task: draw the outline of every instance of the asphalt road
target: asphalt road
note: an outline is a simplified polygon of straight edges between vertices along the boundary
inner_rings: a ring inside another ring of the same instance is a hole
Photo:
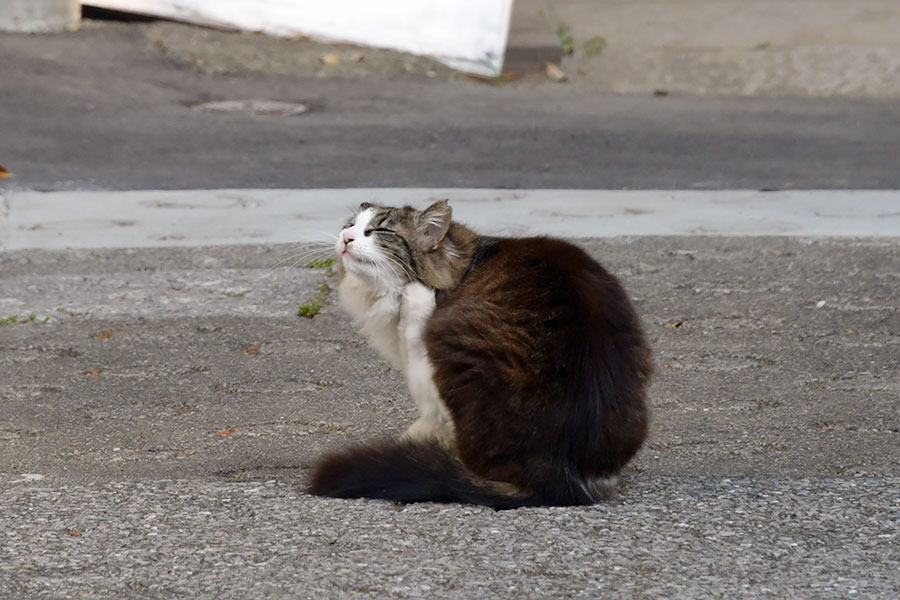
[[[427,505],[403,507],[377,502],[316,499],[302,492],[309,467],[321,452],[352,441],[400,433],[415,417],[402,382],[360,339],[331,298],[312,321],[296,317],[297,306],[334,279],[322,270],[275,267],[286,247],[6,252],[0,258],[3,313],[36,314],[32,323],[0,325],[0,596],[5,598],[322,597],[739,597],[892,598],[900,584],[898,436],[900,432],[900,241],[677,237],[584,241],[585,247],[622,277],[646,324],[660,370],[650,393],[654,416],[651,439],[625,476],[618,500],[589,508],[500,512],[464,506]]]
[[[506,85],[408,78],[387,81],[377,69],[368,77],[352,80],[253,76],[229,77],[204,73],[171,61],[144,36],[144,24],[88,23],[79,34],[55,36],[5,36],[0,39],[0,163],[18,175],[8,186],[29,189],[140,189],[396,187],[751,189],[900,188],[900,105],[895,101],[814,100],[761,98],[735,99],[603,95],[578,91],[550,82]],[[311,109],[305,116],[255,118],[237,114],[209,114],[190,108],[200,102],[252,98],[308,103]],[[222,62],[233,56],[226,38],[213,49]]]

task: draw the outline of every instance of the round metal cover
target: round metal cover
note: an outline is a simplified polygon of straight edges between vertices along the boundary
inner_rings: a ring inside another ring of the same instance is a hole
[[[308,111],[308,107],[304,104],[264,100],[233,100],[203,103],[194,106],[195,109],[218,113],[231,112],[244,113],[259,116],[293,116],[302,114]]]

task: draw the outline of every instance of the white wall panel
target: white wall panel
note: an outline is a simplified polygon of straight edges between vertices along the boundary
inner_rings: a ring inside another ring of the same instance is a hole
[[[89,0],[86,4],[112,9],[159,16],[201,24],[263,32],[271,35],[284,36],[304,35],[338,41],[395,49],[435,57],[457,68],[489,76],[500,74],[506,44],[513,0],[189,0]]]

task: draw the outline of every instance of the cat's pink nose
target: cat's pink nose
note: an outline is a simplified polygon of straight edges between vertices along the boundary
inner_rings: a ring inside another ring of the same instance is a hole
[[[354,241],[355,237],[352,233],[348,231],[344,231],[342,235],[342,239],[345,245],[350,243],[350,242]]]

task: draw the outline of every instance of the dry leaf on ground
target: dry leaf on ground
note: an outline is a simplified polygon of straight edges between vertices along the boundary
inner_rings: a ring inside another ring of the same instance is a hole
[[[0,179],[3,179],[13,177],[12,173],[11,173],[5,168],[1,165],[0,166]]]
[[[235,427],[228,427],[217,432],[218,435],[223,436],[230,436],[234,434],[237,430],[237,428]]]
[[[260,349],[260,345],[256,344],[257,345],[252,345],[247,347],[243,349],[243,352],[248,355],[257,355]]]
[[[681,326],[684,322],[684,320],[679,320],[670,322],[664,324],[664,327],[669,328],[677,328]]]
[[[84,375],[95,377],[100,375],[101,371],[102,370],[96,369],[93,370],[85,371]]]
[[[106,330],[93,335],[92,338],[99,340],[107,340],[113,335],[117,333],[121,333],[129,331],[128,329],[112,329],[110,330]]]
[[[551,62],[546,62],[546,76],[552,80],[559,82],[567,81],[567,76],[565,72],[561,68],[555,64]]]
[[[319,60],[322,64],[333,66],[339,64],[340,60],[340,53],[330,53],[320,57]]]

